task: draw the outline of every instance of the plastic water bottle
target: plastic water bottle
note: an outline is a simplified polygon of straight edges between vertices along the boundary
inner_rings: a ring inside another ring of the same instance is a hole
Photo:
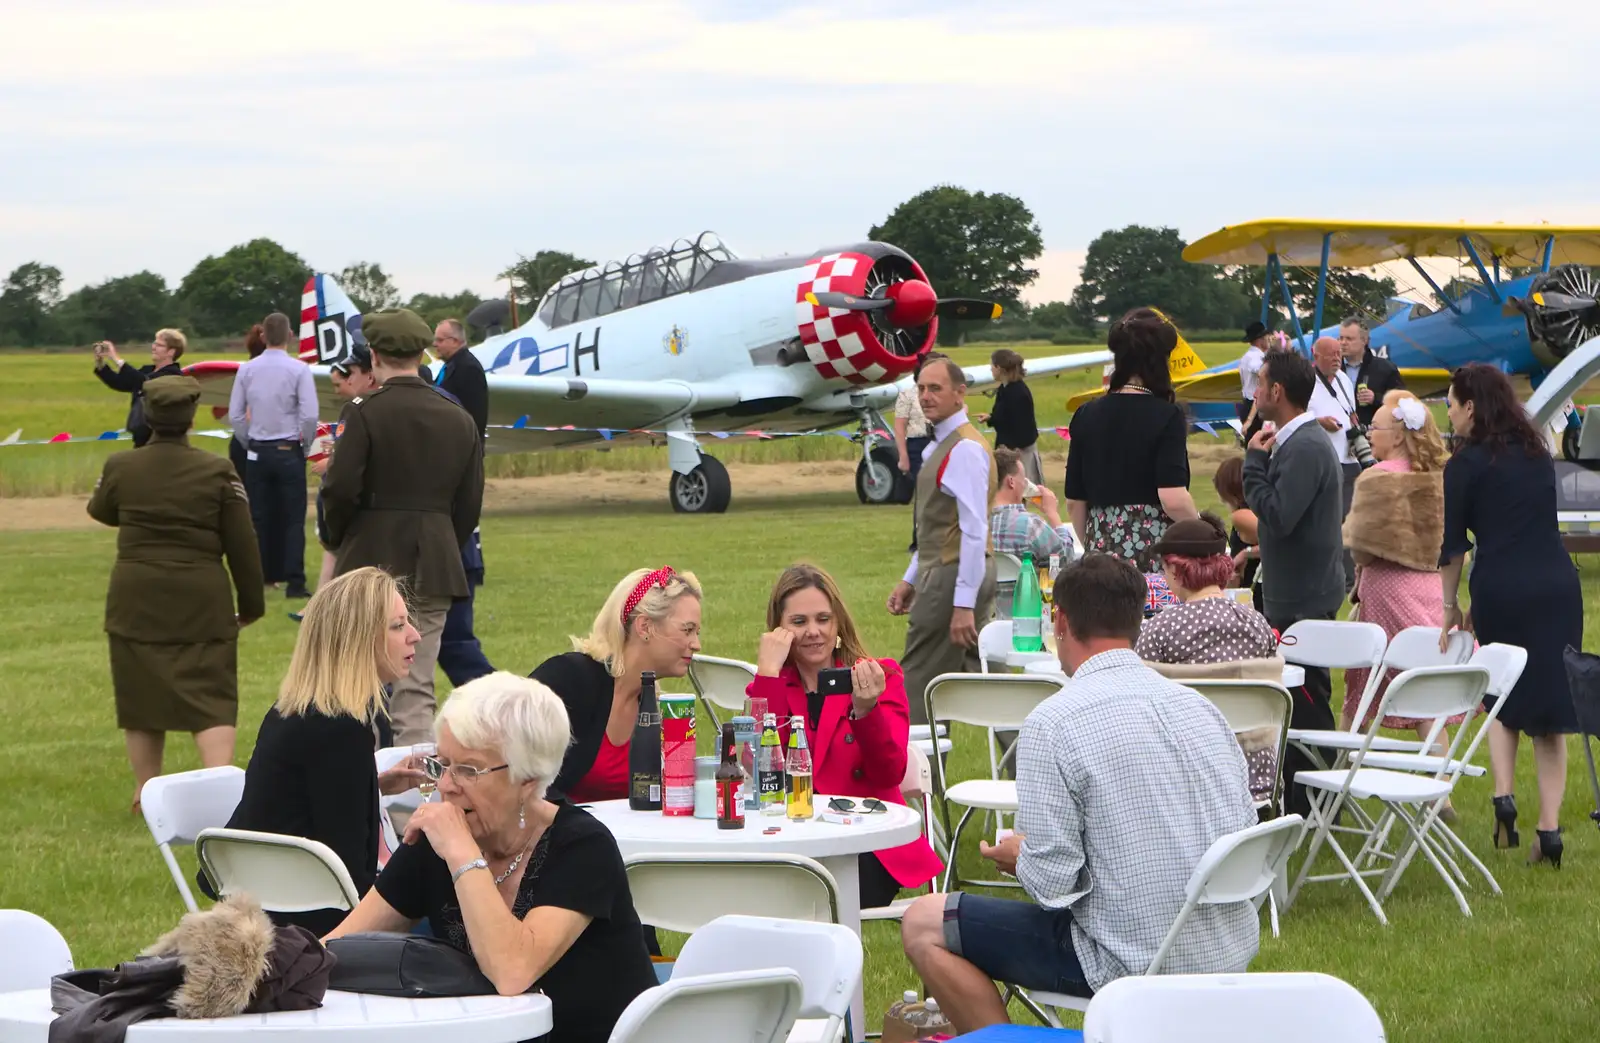
[[[930,996],[923,1003],[923,1011],[917,1023],[918,1027],[919,1037],[923,1037],[948,1034],[954,1034],[953,1025],[940,1009],[936,999]]]
[[[1022,652],[1043,651],[1042,628],[1042,600],[1037,571],[1030,553],[1024,553],[1021,560],[1021,566],[1014,590],[1012,608],[1013,649]]]

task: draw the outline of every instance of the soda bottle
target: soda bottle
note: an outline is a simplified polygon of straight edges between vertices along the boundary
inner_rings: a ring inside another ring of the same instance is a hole
[[[762,814],[774,816],[784,812],[784,769],[783,750],[779,741],[775,713],[766,713],[764,720],[756,767],[756,785],[759,808]]]
[[[742,829],[745,823],[743,806],[740,795],[744,774],[738,762],[736,742],[733,723],[724,723],[721,732],[721,760],[715,776],[717,825],[719,829]]]
[[[1030,552],[1022,555],[1020,571],[1014,588],[1012,611],[1013,647],[1016,651],[1029,652],[1042,650],[1042,602],[1037,572]]]
[[[632,735],[629,753],[629,807],[636,811],[662,811],[662,753],[661,720],[657,707],[656,678],[654,672],[646,671],[641,674],[641,687],[638,718]]]
[[[788,755],[785,767],[787,776],[787,817],[796,821],[812,819],[813,815],[813,795],[812,758],[806,741],[804,719],[797,715],[792,718]]]

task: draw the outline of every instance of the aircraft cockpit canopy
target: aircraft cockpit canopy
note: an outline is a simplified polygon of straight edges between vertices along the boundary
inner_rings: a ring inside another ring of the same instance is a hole
[[[735,255],[709,230],[693,240],[679,239],[667,250],[657,246],[620,262],[615,261],[565,276],[546,293],[537,314],[546,327],[553,328],[593,318],[696,288],[718,263],[735,259]]]

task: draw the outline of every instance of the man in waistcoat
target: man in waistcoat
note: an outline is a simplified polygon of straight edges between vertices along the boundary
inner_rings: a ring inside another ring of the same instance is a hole
[[[911,616],[902,661],[912,722],[926,723],[924,695],[928,683],[941,673],[978,671],[978,631],[993,615],[995,568],[987,524],[999,484],[991,446],[969,421],[965,404],[967,381],[962,368],[948,358],[925,360],[916,377],[919,403],[932,430],[917,480],[915,500],[917,547],[904,577],[887,599],[890,614]]]

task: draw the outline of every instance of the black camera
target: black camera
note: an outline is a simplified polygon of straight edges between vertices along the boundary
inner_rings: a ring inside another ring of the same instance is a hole
[[[1351,453],[1363,470],[1372,467],[1376,462],[1373,454],[1368,436],[1370,425],[1362,424],[1354,424],[1346,430],[1346,436]]]

